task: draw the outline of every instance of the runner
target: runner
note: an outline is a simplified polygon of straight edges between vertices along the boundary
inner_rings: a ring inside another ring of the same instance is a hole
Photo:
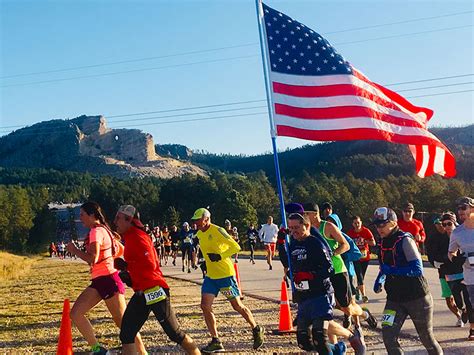
[[[334,270],[332,264],[330,253],[318,238],[310,234],[310,219],[294,212],[288,216],[288,228],[293,238],[289,248],[295,288],[293,300],[298,303],[297,324],[297,341],[300,348],[306,351],[316,351],[320,354],[333,354],[328,341],[328,332],[329,323],[333,318],[333,309],[334,297],[330,277]]]
[[[384,343],[388,354],[402,354],[403,352],[398,341],[401,328],[408,316],[412,319],[421,341],[430,355],[443,354],[442,349],[434,337],[433,330],[433,300],[428,288],[427,282],[423,275],[423,269],[421,257],[416,244],[409,233],[401,231],[397,224],[397,217],[394,211],[386,207],[380,207],[375,210],[373,220],[381,239],[379,260],[381,272],[386,275],[385,288],[387,295],[382,324],[382,331]]]
[[[80,219],[83,225],[90,230],[85,242],[86,248],[85,252],[77,248],[72,242],[67,245],[68,251],[85,261],[91,266],[91,284],[79,296],[74,303],[70,315],[72,321],[86,340],[91,348],[93,354],[106,354],[108,350],[102,347],[95,336],[92,326],[85,314],[103,299],[116,325],[120,328],[126,305],[124,294],[125,288],[114,266],[114,247],[121,249],[116,251],[117,255],[124,252],[120,243],[113,243],[114,236],[105,220],[102,210],[96,202],[85,202],[80,209]],[[136,344],[139,353],[147,354],[139,334],[135,334],[130,340]]]
[[[232,229],[232,234],[230,234],[236,243],[239,244],[240,242],[240,240],[237,227],[234,226]],[[237,252],[234,257],[234,262],[237,263],[238,263],[238,257],[239,253]]]
[[[198,267],[198,262],[199,240],[197,237],[197,227],[193,222],[191,230],[193,237],[192,242],[193,240],[193,244],[192,263],[192,267],[195,269],[199,268]]]
[[[169,257],[171,253],[171,247],[172,243],[171,241],[170,234],[169,230],[167,226],[164,226],[162,233],[164,250],[164,259],[165,265],[167,265]]]
[[[272,270],[272,258],[274,257],[278,232],[278,228],[276,224],[273,223],[273,217],[268,215],[267,223],[262,226],[259,232],[259,236],[262,242],[264,243],[266,252],[266,259],[269,266],[269,270]]]
[[[255,264],[254,253],[256,246],[257,239],[258,235],[258,231],[255,228],[253,224],[250,224],[248,229],[246,233],[247,237],[248,246],[250,251],[250,257],[249,261],[253,264]]]
[[[350,249],[348,241],[344,237],[339,229],[333,223],[321,220],[319,213],[319,206],[313,203],[302,204],[305,212],[310,220],[313,227],[317,228],[320,233],[332,251],[332,260],[335,272],[331,277],[331,282],[334,288],[335,296],[338,308],[348,317],[353,316],[356,328],[362,333],[358,317],[362,318],[374,330],[377,326],[377,320],[373,317],[368,308],[361,308],[352,297],[347,270],[343,260],[341,254],[346,252]],[[345,326],[350,327],[350,318],[346,318]]]
[[[466,285],[464,283],[463,268],[463,264],[465,260],[463,256],[460,256],[459,250],[455,257],[452,258],[452,261],[449,260],[446,252],[445,256],[447,269],[445,273],[445,277],[454,298],[456,306],[461,312],[461,320],[460,327],[464,326],[464,324],[471,323],[471,328],[474,328],[474,314],[467,289]],[[443,226],[449,238],[458,225],[455,214],[451,212],[447,212],[442,215],[441,220]]]
[[[352,219],[352,227],[347,233],[355,242],[359,249],[362,255],[359,260],[353,262],[357,279],[357,286],[362,302],[367,303],[369,299],[367,298],[364,282],[365,275],[367,270],[370,259],[370,246],[375,246],[376,244],[375,239],[372,233],[369,229],[362,225],[362,222],[360,216],[354,216]]]
[[[366,347],[362,333],[356,328],[353,332],[343,327],[333,320],[330,320],[328,330],[327,332],[333,354],[344,354],[345,344],[342,342],[338,342],[338,337],[342,337],[349,341],[356,355],[361,355],[366,353]],[[284,239],[288,231],[280,228],[278,239],[283,241],[277,246],[279,247],[280,259],[284,267],[286,279],[288,271],[288,261],[284,241]],[[302,205],[298,203],[290,203],[285,206],[285,210],[288,216],[294,214],[298,214],[309,219],[304,210]],[[316,238],[324,249],[324,253],[331,257],[332,257],[332,252],[326,241],[320,234],[317,229],[311,226],[310,231],[311,236]],[[289,240],[290,247],[295,240],[295,238],[291,234]],[[297,326],[297,319],[292,323]],[[331,266],[332,264],[332,258],[331,259]]]
[[[201,350],[205,353],[223,352],[224,348],[218,336],[216,319],[212,310],[212,305],[216,296],[221,292],[229,301],[234,309],[244,318],[251,327],[253,336],[253,348],[258,349],[263,345],[264,339],[264,328],[256,323],[250,310],[241,302],[239,289],[234,274],[234,268],[230,257],[235,253],[240,251],[240,247],[224,229],[211,223],[211,216],[209,211],[204,208],[200,208],[195,211],[192,219],[196,224],[198,228],[198,236],[201,250],[207,265],[207,272],[202,287],[202,292],[201,305],[206,323],[212,339],[208,345]]]
[[[446,232],[442,224],[440,217],[438,217],[433,221],[436,231],[436,232],[428,236],[425,243],[426,251],[430,263],[437,269],[441,286],[441,297],[445,299],[448,308],[457,318],[456,326],[462,327],[464,323],[461,317],[461,313],[456,306],[450,287],[446,279],[446,273],[457,274],[459,270],[450,263],[448,258],[449,236]],[[462,274],[462,264],[460,268]]]
[[[413,217],[415,213],[414,206],[412,203],[407,202],[404,206],[402,213],[403,218],[400,220],[398,220],[398,225],[401,230],[409,233],[413,236],[420,251],[423,253],[424,247],[424,243],[426,236],[423,224],[421,221],[414,218]]]
[[[135,292],[127,306],[123,318],[120,334],[120,339],[122,343],[122,354],[136,354],[137,350],[134,343],[134,339],[152,311],[170,340],[180,344],[187,354],[196,354],[200,353],[192,339],[181,330],[175,314],[171,306],[169,288],[160,270],[158,257],[151,241],[146,233],[143,225],[140,221],[138,212],[134,206],[124,205],[119,208],[114,221],[118,231],[124,238],[126,242],[124,257],[120,264],[123,272],[127,274],[132,287]]]
[[[450,239],[449,250],[449,257],[452,261],[456,257],[456,253],[459,249],[464,253],[457,257],[462,259],[464,259],[463,266],[464,283],[466,286],[469,294],[471,305],[474,305],[474,199],[467,197],[462,197],[457,200],[457,211],[460,219],[464,223],[453,231]],[[469,340],[474,340],[474,328],[472,322],[468,339]]]
[[[171,250],[171,256],[173,260],[172,262],[173,266],[176,266],[176,260],[179,248],[180,237],[180,233],[178,230],[176,225],[172,225],[170,230]]]
[[[188,222],[184,222],[180,234],[181,247],[182,259],[182,270],[184,273],[186,268],[188,273],[191,273],[191,268],[193,252],[194,247],[193,246],[193,231],[191,230]]]

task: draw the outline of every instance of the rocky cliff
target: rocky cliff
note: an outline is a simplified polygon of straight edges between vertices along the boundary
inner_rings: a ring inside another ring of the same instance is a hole
[[[107,129],[106,120],[103,116],[81,116],[70,120],[53,120],[39,123],[16,131],[6,136],[0,138],[0,166],[9,167],[32,167],[53,168],[59,170],[68,170],[108,175],[119,177],[142,176],[153,176],[163,178],[169,178],[186,174],[193,174],[204,175],[205,171],[192,164],[167,157],[162,157],[156,154],[152,135],[133,129]]]

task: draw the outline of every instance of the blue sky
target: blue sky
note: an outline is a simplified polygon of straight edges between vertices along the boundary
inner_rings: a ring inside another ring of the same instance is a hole
[[[230,106],[123,117],[112,116],[266,99],[264,87],[254,0],[177,1],[42,1],[0,0],[1,57],[0,76],[0,134],[5,134],[13,128],[55,118],[73,118],[83,114],[106,116],[110,127],[137,128],[152,134],[156,143],[178,143],[216,153],[257,154],[271,150],[268,117],[264,114],[201,121],[159,124],[168,121],[265,112],[264,101]],[[474,73],[473,38],[473,1],[290,1],[268,0],[266,4],[285,13],[324,35],[343,56],[372,80],[382,84],[388,84]],[[431,125],[438,126],[474,124],[473,91],[455,94],[412,98],[414,104],[435,110]],[[474,75],[457,78],[391,86],[394,91],[417,89],[400,93],[407,97],[473,89]],[[279,150],[299,146],[310,142],[281,136],[278,140]],[[439,18],[336,33],[332,32],[374,25],[399,22],[427,17]],[[230,109],[236,110],[202,115],[195,113]],[[418,88],[467,83],[468,84],[426,89]],[[203,52],[203,50],[233,46],[229,49]],[[155,57],[194,52],[202,52],[161,58]],[[393,38],[372,40],[397,35]]]

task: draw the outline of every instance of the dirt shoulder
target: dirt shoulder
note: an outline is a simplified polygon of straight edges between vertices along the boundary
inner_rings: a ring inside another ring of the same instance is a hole
[[[29,270],[20,279],[6,282],[0,290],[0,352],[20,354],[29,353],[55,353],[60,324],[63,301],[68,298],[73,302],[80,293],[89,283],[88,266],[81,262],[64,261],[56,259],[43,258],[35,261]],[[197,343],[201,348],[210,340],[200,308],[200,287],[194,283],[183,280],[168,278],[168,282],[171,288],[172,305],[176,312],[181,326]],[[252,353],[251,340],[252,336],[250,328],[245,322],[222,297],[218,297],[214,307],[221,339],[229,353]],[[299,353],[295,335],[281,336],[273,335],[271,331],[278,327],[279,307],[277,303],[246,297],[244,302],[252,311],[257,321],[266,328],[266,343],[258,353]],[[120,349],[119,330],[115,327],[103,301],[88,314],[92,324],[101,343],[118,354]],[[141,333],[149,353],[176,353],[180,351],[179,347],[169,341],[155,318],[151,316],[142,329]],[[381,354],[385,353],[380,332],[369,330],[364,326],[369,354]],[[73,326],[73,344],[75,353],[84,353],[89,350],[87,344],[77,330]],[[417,352],[410,352],[410,347],[418,343],[417,339],[404,339],[400,341],[407,352],[412,354]],[[132,296],[131,290],[127,289],[127,300]]]

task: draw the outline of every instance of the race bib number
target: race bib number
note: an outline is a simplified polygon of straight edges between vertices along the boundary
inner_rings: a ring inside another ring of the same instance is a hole
[[[227,299],[231,299],[235,298],[235,296],[232,292],[232,291],[231,287],[224,287],[226,288],[221,288],[220,291]]]
[[[191,238],[187,237],[184,239],[184,243],[191,243]]]
[[[434,267],[438,269],[443,265],[443,263],[435,261],[434,262]]]
[[[159,302],[163,300],[167,297],[165,292],[163,288],[159,286],[149,289],[145,290],[144,293],[145,298],[146,302],[146,305],[151,305]]]
[[[468,255],[468,261],[470,265],[470,266],[474,266],[474,252],[469,252]]]
[[[382,326],[385,327],[389,327],[393,326],[396,314],[396,312],[395,311],[386,309],[383,315],[382,320]]]
[[[363,249],[359,251],[361,252],[361,258],[366,258],[367,256],[367,250]]]
[[[304,291],[309,290],[309,281],[305,280],[306,281],[300,281],[299,283],[295,283],[295,288],[300,291]]]

